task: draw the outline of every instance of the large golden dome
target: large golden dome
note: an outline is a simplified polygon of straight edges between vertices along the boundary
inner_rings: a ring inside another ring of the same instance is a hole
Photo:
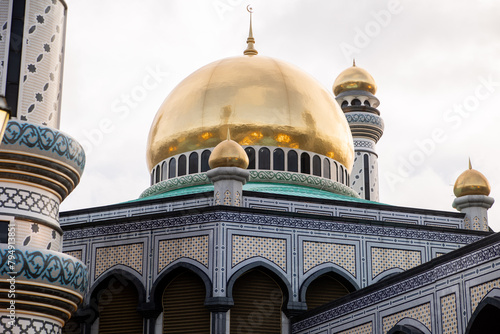
[[[369,72],[364,69],[357,66],[353,61],[353,66],[348,68],[339,74],[335,81],[333,85],[333,91],[335,96],[345,91],[356,90],[362,90],[370,92],[372,94],[376,94],[377,87],[375,81]]]
[[[301,149],[325,155],[340,162],[350,171],[353,163],[353,142],[349,126],[341,109],[331,94],[327,91],[312,77],[296,67],[285,62],[268,57],[244,55],[220,60],[204,66],[183,80],[170,94],[162,104],[153,122],[148,139],[147,160],[150,170],[157,164],[168,157],[198,149],[214,147],[225,138],[226,131],[230,127],[232,139],[241,145],[252,145],[275,146]]]
[[[467,195],[483,195],[487,196],[490,194],[491,188],[489,183],[485,176],[480,172],[472,168],[470,161],[469,162],[469,168],[460,175],[457,179],[454,186],[454,193],[456,197],[459,197]]]

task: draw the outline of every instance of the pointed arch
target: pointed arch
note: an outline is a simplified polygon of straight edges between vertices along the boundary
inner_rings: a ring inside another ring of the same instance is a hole
[[[420,322],[414,319],[410,318],[403,318],[392,328],[388,332],[387,334],[432,334],[428,328]]]
[[[153,284],[151,289],[150,298],[155,310],[161,312],[162,308],[162,299],[163,293],[165,289],[171,280],[184,271],[191,271],[202,279],[205,286],[206,295],[205,298],[209,298],[211,295],[212,287],[212,283],[209,277],[200,269],[194,265],[187,263],[180,262],[170,266],[159,275]]]
[[[293,291],[290,283],[286,277],[277,269],[265,262],[261,261],[256,261],[241,268],[231,275],[228,281],[227,286],[227,296],[232,299],[233,297],[233,291],[234,285],[237,279],[244,274],[254,269],[258,269],[263,271],[267,274],[274,279],[281,289],[283,293],[283,309],[287,310],[289,308],[290,304],[293,299]]]
[[[465,333],[468,334],[489,333],[493,333],[498,331],[498,320],[500,317],[500,296],[491,295],[486,297],[481,301],[472,315],[467,326]]]
[[[317,271],[308,277],[302,284],[299,291],[300,302],[307,302],[306,297],[306,293],[308,288],[314,281],[322,276],[326,275],[330,275],[343,285],[349,292],[353,292],[360,289],[360,288],[356,281],[351,276],[337,268],[333,266],[329,266],[324,268]]]

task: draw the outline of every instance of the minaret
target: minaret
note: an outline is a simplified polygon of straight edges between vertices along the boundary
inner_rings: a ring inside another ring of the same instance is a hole
[[[80,303],[87,286],[87,270],[83,262],[73,257],[62,253],[62,230],[59,224],[59,205],[78,184],[85,165],[85,156],[82,146],[72,138],[59,130],[67,6],[64,1],[8,0],[0,4],[1,35],[0,42],[0,95],[4,95],[11,110],[11,117],[0,146],[0,250],[3,261],[0,265],[0,333],[60,333],[61,329]]]
[[[211,169],[206,174],[214,185],[214,205],[242,206],[242,186],[249,180],[249,172],[247,169],[249,162],[248,157],[242,146],[230,139],[229,129],[227,139],[218,144],[211,153],[209,160],[209,165]]]
[[[378,156],[376,152],[376,144],[382,136],[384,128],[384,123],[377,108],[380,104],[378,99],[373,95],[376,93],[377,87],[373,78],[366,70],[356,66],[355,61],[353,61],[353,66],[345,70],[337,77],[333,86],[333,91],[339,104],[344,112],[351,129],[354,144],[355,158],[350,179],[351,181],[351,188],[357,192],[361,198],[373,201],[379,201]]]
[[[454,193],[456,197],[452,205],[459,211],[465,213],[464,226],[465,229],[489,231],[487,211],[494,203],[494,199],[488,196],[490,193],[491,188],[489,183],[485,176],[477,170],[473,169],[469,158],[469,168],[460,175],[457,179],[454,186]]]

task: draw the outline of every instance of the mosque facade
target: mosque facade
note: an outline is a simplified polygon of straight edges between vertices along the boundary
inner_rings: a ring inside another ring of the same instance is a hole
[[[493,205],[487,178],[470,165],[455,182],[454,212],[395,206],[379,202],[377,142],[383,137],[384,126],[374,78],[355,63],[339,74],[333,85],[333,95],[297,66],[257,53],[251,27],[243,55],[222,59],[198,69],[172,89],[152,122],[146,153],[151,185],[136,199],[123,203],[59,213],[58,205],[78,183],[86,158],[78,142],[58,130],[66,8],[64,1],[8,2],[1,11],[5,25],[3,43],[2,89],[13,112],[0,148],[0,221],[7,230],[1,244],[0,328],[2,333],[338,333],[480,333],[496,331],[495,315],[500,313],[500,236],[489,229],[487,210]],[[9,297],[11,275],[15,278],[16,298]],[[10,301],[15,300],[15,320],[11,320]],[[8,241],[12,226],[15,242]],[[20,36],[22,44],[12,42]]]

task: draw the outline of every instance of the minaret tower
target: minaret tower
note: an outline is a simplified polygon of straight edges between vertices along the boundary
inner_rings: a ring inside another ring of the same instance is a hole
[[[453,201],[453,207],[459,211],[465,213],[464,226],[465,229],[489,231],[487,211],[494,203],[494,199],[488,196],[490,193],[491,188],[489,183],[485,176],[477,170],[473,169],[469,158],[469,168],[460,175],[457,179],[454,186],[454,193],[457,198]]]
[[[351,188],[357,192],[361,198],[373,201],[379,201],[378,158],[375,147],[383,133],[384,127],[383,121],[377,108],[379,105],[379,101],[374,95],[376,92],[377,87],[373,78],[366,70],[356,66],[355,61],[353,61],[353,66],[345,70],[337,77],[333,86],[333,91],[337,101],[344,112],[351,130],[354,144],[355,158],[350,179],[351,181]]]
[[[81,145],[72,138],[59,130],[67,6],[63,0],[8,0],[0,2],[0,95],[4,95],[11,110],[11,117],[0,146],[0,278],[0,333],[60,333],[62,328],[82,300],[87,284],[87,268],[81,260],[62,253],[62,230],[59,224],[59,205],[78,184],[85,165],[85,155]]]

